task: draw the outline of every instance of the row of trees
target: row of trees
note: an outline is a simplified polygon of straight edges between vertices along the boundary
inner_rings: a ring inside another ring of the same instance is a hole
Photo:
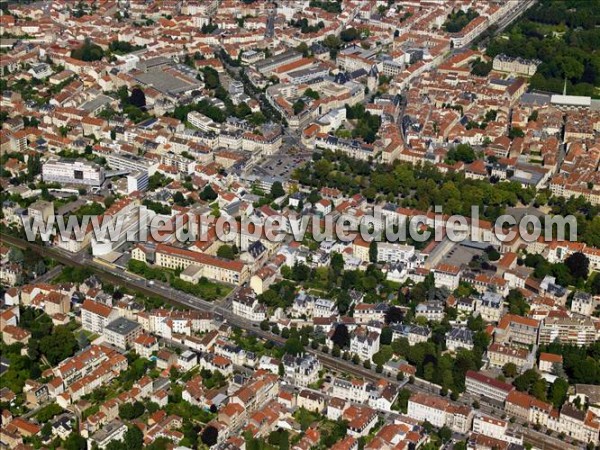
[[[535,189],[525,188],[514,182],[505,182],[492,185],[488,181],[467,179],[460,173],[441,174],[432,164],[415,166],[397,161],[393,165],[377,164],[355,160],[346,155],[325,150],[321,153],[313,155],[313,162],[295,171],[294,178],[304,185],[316,188],[326,186],[339,189],[347,195],[360,193],[369,200],[381,199],[397,203],[401,206],[427,211],[434,205],[444,205],[444,214],[459,214],[471,217],[471,206],[478,206],[482,217],[489,220],[494,220],[505,213],[507,207],[514,207],[520,202],[528,205],[535,197]]]
[[[577,236],[579,241],[595,247],[600,247],[600,206],[591,204],[582,197],[566,199],[552,196],[544,191],[537,191],[532,187],[525,188],[514,182],[506,182],[491,184],[487,181],[467,179],[460,173],[441,174],[432,164],[413,165],[396,161],[393,165],[373,164],[367,161],[355,160],[342,153],[335,153],[327,150],[313,155],[313,162],[294,171],[293,177],[306,186],[316,189],[325,186],[337,188],[349,196],[360,193],[369,200],[385,200],[396,203],[400,206],[426,211],[435,205],[444,205],[443,214],[457,214],[471,217],[471,206],[478,206],[482,218],[493,221],[506,212],[507,207],[516,207],[518,203],[529,204],[533,202],[550,206],[552,215],[574,215],[577,221]],[[472,155],[469,147],[457,146],[450,155],[457,158],[469,160]],[[493,119],[491,111],[489,118]]]

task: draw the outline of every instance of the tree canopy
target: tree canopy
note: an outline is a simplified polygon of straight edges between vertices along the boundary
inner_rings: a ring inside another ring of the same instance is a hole
[[[597,2],[586,0],[545,0],[538,2],[507,30],[508,39],[501,35],[491,40],[487,47],[487,54],[492,57],[501,54],[529,59],[539,59],[542,63],[530,81],[531,88],[546,91],[561,93],[566,79],[568,95],[590,95],[598,98],[598,93],[594,87],[600,85],[600,27],[600,14]]]
[[[331,338],[332,342],[340,348],[342,349],[348,347],[350,344],[350,336],[348,328],[345,324],[341,323],[336,326],[334,333]]]
[[[71,52],[71,57],[79,60],[88,62],[101,60],[104,56],[104,52],[101,47],[95,44],[88,38],[86,38],[83,44],[79,47],[75,49]]]
[[[201,439],[202,443],[203,443],[209,447],[211,447],[217,443],[218,437],[218,429],[211,425],[207,425],[203,430],[201,435]]]

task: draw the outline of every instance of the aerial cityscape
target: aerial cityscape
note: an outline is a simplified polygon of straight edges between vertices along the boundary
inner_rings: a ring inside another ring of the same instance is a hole
[[[0,0],[0,373],[1,449],[150,450],[551,450],[600,449],[600,0]]]

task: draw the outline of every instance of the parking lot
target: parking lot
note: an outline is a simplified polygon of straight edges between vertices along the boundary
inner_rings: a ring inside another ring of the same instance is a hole
[[[291,150],[285,153],[279,152],[264,159],[255,167],[255,171],[261,174],[276,177],[290,178],[289,177],[295,169],[303,165],[311,159],[311,153],[305,153],[295,152]]]
[[[464,264],[467,265],[472,260],[473,256],[478,255],[482,255],[484,252],[481,250],[456,243],[451,249],[443,258],[442,261],[444,263],[451,264],[459,267]]]

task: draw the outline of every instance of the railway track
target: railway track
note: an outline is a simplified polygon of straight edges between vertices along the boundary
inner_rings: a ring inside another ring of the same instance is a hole
[[[44,257],[51,258],[66,266],[82,268],[87,268],[101,279],[112,284],[122,286],[145,295],[158,297],[169,303],[202,311],[210,311],[220,315],[232,325],[238,327],[263,339],[271,341],[280,346],[285,345],[286,339],[266,331],[261,330],[258,326],[235,315],[228,309],[189,295],[184,296],[170,288],[163,288],[159,286],[146,286],[141,279],[135,281],[123,272],[115,273],[118,269],[94,263],[84,258],[80,261],[55,249],[41,246],[12,236],[8,236],[0,233],[0,242],[4,242],[22,249],[29,249]],[[346,373],[375,383],[385,377],[389,382],[406,388],[413,392],[439,394],[438,386],[416,379],[414,384],[398,381],[376,373],[371,370],[311,348],[306,348],[306,352],[312,354],[320,360],[323,366],[336,373]],[[524,431],[524,441],[539,449],[548,450],[575,450],[579,448],[555,438],[529,429]]]

